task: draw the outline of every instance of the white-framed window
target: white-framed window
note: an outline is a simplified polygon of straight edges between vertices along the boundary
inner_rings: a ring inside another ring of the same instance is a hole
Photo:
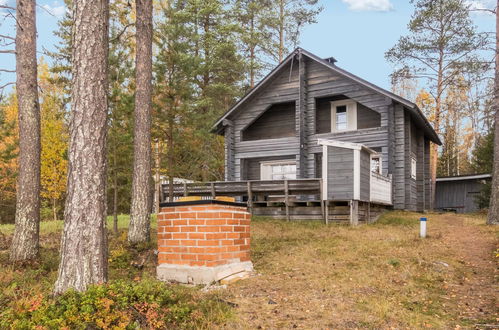
[[[416,158],[411,158],[411,177],[412,179],[416,179],[417,166],[417,162]]]
[[[382,174],[382,160],[381,155],[380,155],[375,154],[371,156],[371,171],[375,173]]]
[[[261,180],[277,180],[296,179],[296,160],[278,160],[280,161],[275,161],[261,162]]]
[[[331,102],[331,132],[336,132],[352,130],[357,130],[357,102],[350,100],[343,100],[341,101],[335,101]]]

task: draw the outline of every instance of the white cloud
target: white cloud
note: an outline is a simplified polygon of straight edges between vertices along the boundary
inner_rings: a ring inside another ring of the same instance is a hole
[[[475,13],[482,14],[492,15],[492,13],[485,10],[493,10],[494,8],[494,2],[496,1],[486,0],[465,0],[465,3],[471,11],[475,11]]]
[[[60,5],[59,2],[56,1],[51,4],[46,4],[42,5],[43,9],[50,14],[59,18],[63,16],[66,12],[66,8],[64,5]]]
[[[346,3],[350,10],[357,11],[389,11],[393,9],[393,5],[391,4],[390,0],[342,0],[342,2]]]

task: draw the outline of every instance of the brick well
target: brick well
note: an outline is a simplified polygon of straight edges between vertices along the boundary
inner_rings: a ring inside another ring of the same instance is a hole
[[[158,278],[165,280],[176,281],[184,283],[205,284],[220,280],[234,275],[252,271],[252,264],[250,260],[250,228],[251,216],[245,204],[213,200],[200,200],[196,201],[167,203],[162,204],[158,218]]]

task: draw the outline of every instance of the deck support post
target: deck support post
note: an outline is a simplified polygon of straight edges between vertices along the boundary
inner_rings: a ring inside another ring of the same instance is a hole
[[[359,201],[357,200],[351,200],[350,203],[350,223],[352,226],[356,226],[358,225],[359,205]]]
[[[247,181],[247,191],[248,199],[247,204],[248,202],[248,206],[252,211],[253,203],[253,199],[252,188],[251,181]]]
[[[371,223],[370,211],[371,203],[369,202],[367,202],[366,211],[366,223]]]
[[[285,199],[285,204],[286,216],[286,220],[289,221],[290,221],[289,206],[289,191],[288,180],[284,180]]]
[[[329,201],[327,200],[324,201],[325,209],[325,224],[328,225],[329,223]]]

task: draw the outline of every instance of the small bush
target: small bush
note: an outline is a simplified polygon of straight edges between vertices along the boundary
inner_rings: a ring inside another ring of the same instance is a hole
[[[206,327],[211,324],[221,324],[230,314],[229,307],[214,296],[197,297],[200,293],[194,289],[177,286],[172,286],[156,280],[143,280],[139,282],[120,280],[104,285],[91,286],[85,293],[70,291],[58,297],[44,296],[40,294],[12,301],[0,314],[0,328],[23,329],[29,328],[46,329],[66,328],[75,329],[113,328],[130,329],[145,328],[150,329]]]

